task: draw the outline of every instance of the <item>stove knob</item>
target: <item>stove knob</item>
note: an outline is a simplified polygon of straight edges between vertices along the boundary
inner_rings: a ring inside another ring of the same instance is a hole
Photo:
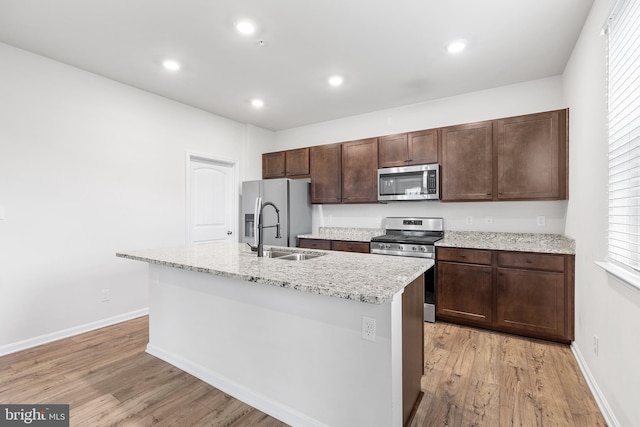
[[[426,246],[422,246],[421,249],[422,252],[427,252],[427,248]]]
[[[385,247],[387,249],[391,249],[391,245],[390,244],[386,244]]]
[[[419,249],[415,246],[413,246],[412,249],[413,251],[417,251]]]
[[[404,249],[402,245],[398,245],[398,248],[396,248],[400,251],[403,251]]]

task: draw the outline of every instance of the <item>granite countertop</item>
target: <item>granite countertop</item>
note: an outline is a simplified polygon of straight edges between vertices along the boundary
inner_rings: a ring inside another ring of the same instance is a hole
[[[342,252],[307,250],[296,248],[273,248],[277,250],[325,255],[317,258],[301,261],[292,261],[258,257],[246,244],[220,242],[168,248],[118,252],[116,256],[129,259],[220,276],[238,278],[243,280],[339,298],[375,304],[381,304],[389,300],[433,264],[432,260],[413,258],[392,257],[381,255]]]
[[[447,247],[500,250],[510,251],[544,253],[559,254],[575,254],[575,241],[562,235],[554,234],[518,233],[494,232],[459,231],[445,231],[444,239],[437,241],[435,245],[439,247]]]
[[[299,235],[296,237],[301,238],[328,240],[356,241],[363,242],[370,242],[372,237],[383,235],[385,234],[385,229],[360,228],[338,227],[319,227],[318,234],[313,234]]]

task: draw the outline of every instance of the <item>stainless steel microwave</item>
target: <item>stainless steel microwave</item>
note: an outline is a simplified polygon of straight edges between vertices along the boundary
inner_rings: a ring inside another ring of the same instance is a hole
[[[379,202],[396,201],[419,200],[439,200],[439,164],[427,164],[423,165],[378,169],[378,198]]]

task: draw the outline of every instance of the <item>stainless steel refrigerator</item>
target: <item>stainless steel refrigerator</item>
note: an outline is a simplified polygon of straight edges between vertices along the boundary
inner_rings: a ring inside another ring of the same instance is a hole
[[[279,246],[297,246],[297,235],[312,233],[312,207],[310,197],[310,179],[295,180],[285,179],[270,179],[264,180],[246,181],[242,183],[241,236],[241,242],[257,245],[257,230],[258,216],[260,207],[257,202],[261,197],[261,203],[271,202],[278,207],[280,218],[281,238],[276,239],[276,228],[264,228],[263,237],[263,244]],[[275,209],[271,206],[266,206],[263,210],[263,226],[271,226],[277,224],[277,217]]]

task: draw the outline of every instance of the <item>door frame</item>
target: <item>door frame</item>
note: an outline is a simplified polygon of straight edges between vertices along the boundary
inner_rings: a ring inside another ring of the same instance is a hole
[[[195,152],[185,151],[185,223],[186,227],[185,232],[185,244],[191,244],[191,228],[192,224],[191,205],[191,182],[190,165],[193,160],[203,161],[209,163],[215,163],[231,167],[231,181],[229,191],[231,191],[231,211],[232,223],[230,227],[236,242],[239,242],[238,230],[239,230],[238,220],[239,212],[239,160]]]

